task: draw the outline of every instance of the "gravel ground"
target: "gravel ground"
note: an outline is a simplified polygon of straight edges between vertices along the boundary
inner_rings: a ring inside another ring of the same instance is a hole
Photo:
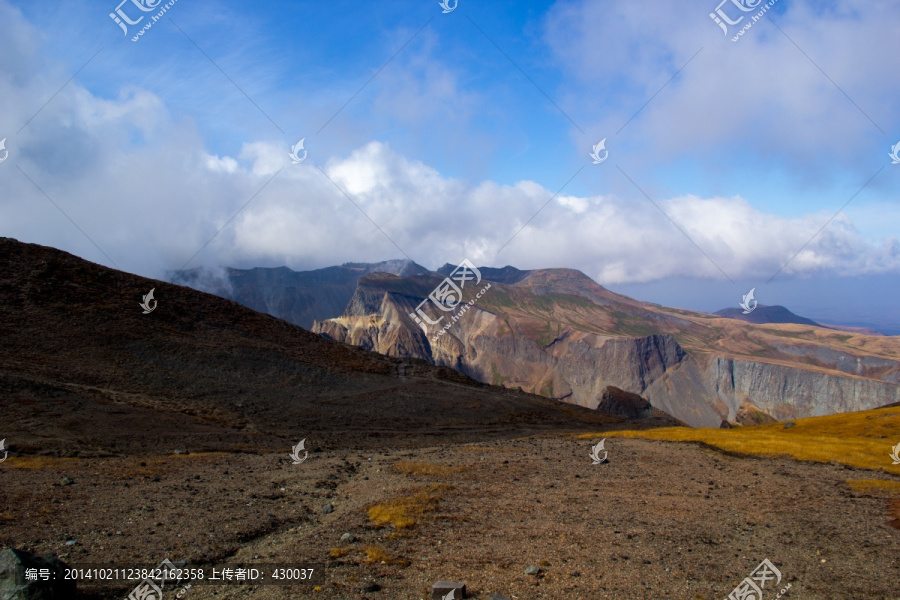
[[[325,570],[321,586],[192,586],[183,599],[430,598],[430,585],[439,579],[465,582],[469,598],[487,598],[492,592],[513,599],[722,599],[766,557],[783,573],[779,588],[791,583],[786,599],[899,599],[900,531],[888,525],[889,498],[850,490],[846,480],[890,477],[835,465],[808,464],[786,459],[736,457],[696,445],[615,438],[606,442],[610,462],[594,466],[588,455],[591,443],[559,435],[366,454],[352,450],[313,453],[304,463],[295,466],[285,454],[219,454],[71,460],[29,469],[0,465],[0,543],[4,546],[58,554],[68,564],[155,565],[165,557],[192,562],[320,563]],[[440,497],[414,527],[400,530],[372,525],[365,508],[435,485]],[[408,475],[393,466],[400,460],[450,467],[445,474]],[[125,598],[127,588],[82,595],[94,599]],[[762,598],[769,600],[778,594],[770,582]],[[383,553],[367,563],[366,547]],[[536,575],[524,574],[530,565],[541,568]],[[340,541],[348,531],[356,541]]]

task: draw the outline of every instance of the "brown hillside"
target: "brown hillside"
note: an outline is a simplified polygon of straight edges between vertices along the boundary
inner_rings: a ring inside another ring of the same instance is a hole
[[[183,450],[285,450],[304,437],[312,445],[412,445],[444,437],[472,441],[536,430],[594,426],[615,421],[595,412],[514,391],[485,386],[451,370],[413,361],[401,368],[402,361],[324,339],[298,327],[224,299],[183,287],[111,270],[57,250],[4,238],[0,245],[0,385],[4,421],[1,435],[16,454],[45,453],[80,456]],[[138,303],[153,287],[157,308],[146,316]]]

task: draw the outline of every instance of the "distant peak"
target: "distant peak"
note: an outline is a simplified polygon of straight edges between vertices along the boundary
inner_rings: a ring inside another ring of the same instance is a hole
[[[785,307],[780,305],[764,305],[760,304],[751,312],[747,315],[739,308],[728,308],[720,310],[714,313],[715,315],[726,318],[734,319],[757,324],[777,323],[789,323],[816,326],[821,326],[820,324],[812,320],[797,315]]]

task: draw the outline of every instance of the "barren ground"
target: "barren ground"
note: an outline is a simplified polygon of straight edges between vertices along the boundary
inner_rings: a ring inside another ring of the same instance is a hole
[[[809,464],[786,459],[736,457],[696,445],[615,438],[606,441],[610,462],[594,466],[588,456],[590,443],[555,435],[501,441],[366,453],[354,450],[322,450],[297,466],[284,454],[207,454],[62,460],[48,457],[29,470],[14,463],[0,465],[0,545],[55,553],[71,564],[157,564],[165,557],[196,562],[323,563],[326,577],[319,591],[310,586],[193,586],[184,599],[430,598],[430,584],[439,579],[464,581],[470,598],[487,598],[490,592],[521,599],[722,599],[766,557],[772,561],[791,585],[787,599],[899,599],[900,531],[888,526],[888,499],[850,490],[847,479],[886,479],[891,476],[834,465]],[[432,490],[435,500],[414,527],[373,526],[365,510],[375,504],[407,496],[423,488]],[[121,589],[82,596],[86,598],[124,598],[129,590]],[[542,567],[537,577],[523,573],[531,565]],[[340,542],[343,532],[353,533],[356,542]],[[321,510],[326,502],[335,508],[329,515]],[[764,599],[774,598],[777,590],[767,589]]]

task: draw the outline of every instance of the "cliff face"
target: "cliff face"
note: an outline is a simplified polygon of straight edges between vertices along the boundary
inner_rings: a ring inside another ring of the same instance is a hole
[[[844,376],[764,363],[713,357],[709,362],[706,381],[718,400],[728,408],[728,419],[733,421],[742,402],[749,402],[779,420],[785,420],[813,416],[822,416],[835,413],[865,410],[900,401],[900,386],[876,380]]]
[[[421,330],[409,316],[441,279],[433,275],[408,278],[379,275],[363,276],[342,317],[314,323],[313,331],[333,339],[394,356],[411,356],[458,370],[479,381],[523,390],[590,408],[597,408],[609,385],[640,396],[657,408],[693,427],[718,427],[725,421],[737,422],[739,411],[758,410],[781,420],[865,409],[900,401],[900,388],[896,383],[900,369],[900,340],[879,338],[881,357],[849,352],[855,343],[870,348],[871,340],[848,340],[848,335],[832,339],[846,341],[845,348],[833,348],[795,325],[758,325],[721,319],[649,305],[610,293],[579,273],[565,270],[530,272],[497,269],[498,282],[441,336]]]
[[[643,396],[655,407],[692,426],[718,427],[722,420],[706,399],[708,394],[698,394],[696,367],[671,335],[655,335],[639,338],[621,338],[588,334],[568,334],[543,347],[527,336],[504,334],[505,323],[496,316],[475,306],[465,315],[466,321],[455,326],[436,340],[414,325],[407,315],[422,300],[382,291],[376,308],[377,291],[371,286],[361,285],[342,317],[314,323],[312,331],[329,338],[392,356],[409,356],[423,359],[433,364],[454,368],[479,381],[516,388],[590,408],[597,408],[608,385]]]

